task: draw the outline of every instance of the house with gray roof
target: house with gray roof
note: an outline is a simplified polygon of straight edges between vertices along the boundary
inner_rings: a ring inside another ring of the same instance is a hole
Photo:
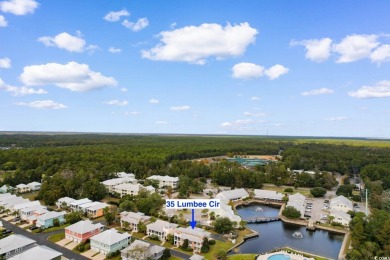
[[[169,234],[173,234],[176,227],[177,229],[178,225],[173,223],[170,223],[166,221],[161,220],[157,220],[156,222],[146,225],[147,229],[147,232],[148,236],[151,236],[155,235],[156,236],[162,241],[166,240],[167,235]]]
[[[346,212],[351,211],[353,211],[353,203],[347,198],[342,195],[340,195],[330,200],[330,209],[333,210],[337,210]]]
[[[235,201],[242,200],[249,197],[249,195],[247,191],[245,189],[241,188],[239,189],[230,190],[226,191],[223,191],[219,193],[215,196],[216,199],[220,199],[222,201],[226,203],[229,203],[229,201]]]
[[[94,251],[102,253],[104,255],[120,250],[128,246],[131,236],[127,233],[120,233],[115,229],[109,229],[94,236],[90,238],[90,242],[91,248]]]
[[[284,194],[274,191],[269,190],[255,189],[254,192],[254,198],[258,199],[274,201],[283,201]]]
[[[210,238],[211,233],[204,230],[200,228],[196,228],[192,229],[191,227],[186,227],[188,228],[176,228],[174,234],[174,245],[179,246],[183,244],[186,239],[188,240],[188,246],[193,249],[194,252],[200,253],[204,238]]]
[[[161,258],[165,249],[165,248],[160,246],[151,244],[140,240],[135,240],[131,245],[122,250],[121,251],[121,256],[122,260],[144,259],[146,259],[157,260]]]
[[[36,259],[43,260],[61,260],[62,256],[62,253],[55,250],[49,247],[42,245],[38,245],[36,246],[10,258],[8,259],[13,260],[38,260]]]
[[[136,212],[129,212],[125,211],[120,213],[120,220],[121,226],[123,229],[126,225],[127,227],[127,229],[131,230],[134,232],[138,232],[138,224],[140,223],[144,223],[149,221],[151,217],[147,216],[143,213],[139,212],[135,213]]]
[[[19,234],[13,234],[9,236],[2,239],[0,239],[0,257],[7,259],[11,258],[11,257],[21,253],[35,246],[36,246],[36,241]]]

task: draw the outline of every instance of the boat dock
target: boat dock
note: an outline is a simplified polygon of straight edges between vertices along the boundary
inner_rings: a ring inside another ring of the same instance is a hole
[[[246,219],[242,219],[249,224],[250,223],[261,223],[270,222],[279,221],[280,219],[280,217],[279,216],[276,216],[272,217],[255,217]]]

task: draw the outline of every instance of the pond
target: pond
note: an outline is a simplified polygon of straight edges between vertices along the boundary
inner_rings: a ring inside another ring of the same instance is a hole
[[[259,237],[248,240],[238,247],[238,253],[262,253],[285,246],[288,246],[295,249],[334,259],[337,259],[343,240],[344,235],[336,234],[321,230],[309,231],[303,226],[285,223],[281,221],[273,222],[257,224],[248,224],[247,227],[259,233]],[[237,208],[237,212],[243,219],[260,216],[269,217],[278,215],[279,208],[275,208],[264,205],[254,204],[250,206]]]

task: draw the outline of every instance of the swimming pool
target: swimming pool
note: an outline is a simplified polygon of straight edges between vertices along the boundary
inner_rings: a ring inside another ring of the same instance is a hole
[[[291,257],[287,255],[283,254],[277,254],[273,255],[267,258],[269,260],[291,260]]]

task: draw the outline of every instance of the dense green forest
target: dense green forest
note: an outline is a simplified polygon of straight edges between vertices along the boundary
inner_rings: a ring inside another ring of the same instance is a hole
[[[179,195],[186,198],[191,193],[201,193],[207,178],[220,185],[235,187],[261,188],[264,183],[284,184],[299,187],[323,187],[329,189],[337,184],[332,173],[346,174],[350,176],[360,175],[369,191],[370,206],[373,214],[368,218],[358,213],[351,224],[353,245],[354,249],[347,254],[349,259],[365,259],[374,255],[390,255],[390,249],[388,233],[390,210],[390,142],[377,140],[287,138],[270,138],[251,136],[179,136],[133,135],[77,134],[51,135],[3,134],[0,138],[0,171],[2,179],[0,185],[7,184],[12,186],[33,181],[42,181],[43,185],[38,197],[48,204],[53,204],[59,197],[66,196],[77,198],[88,197],[97,201],[105,196],[105,189],[99,182],[114,177],[113,173],[122,171],[134,173],[139,180],[154,174],[180,176]],[[252,154],[263,155],[282,155],[282,159],[278,162],[250,169],[246,169],[235,163],[223,160],[218,163],[207,164],[203,161],[190,161],[194,159],[223,155],[228,154],[244,156]],[[122,207],[142,207],[146,202],[129,200]],[[301,173],[293,176],[287,169],[315,170],[316,174]]]

